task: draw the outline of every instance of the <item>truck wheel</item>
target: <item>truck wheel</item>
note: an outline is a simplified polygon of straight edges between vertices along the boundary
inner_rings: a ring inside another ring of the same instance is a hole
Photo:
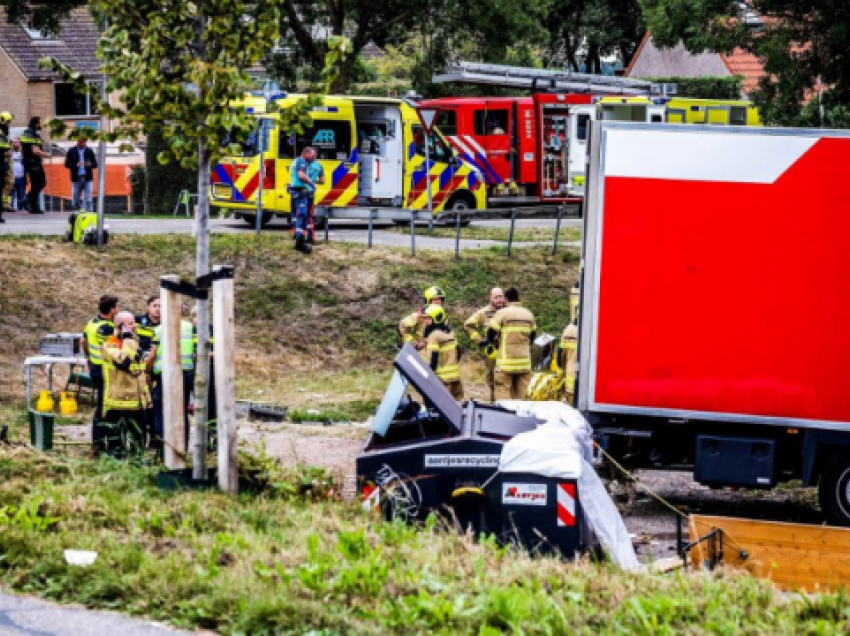
[[[474,197],[470,194],[465,192],[461,192],[453,195],[447,204],[445,210],[455,211],[456,210],[465,212],[476,209],[476,205]],[[466,227],[470,225],[471,219],[468,215],[461,218],[461,227]],[[455,226],[455,222],[446,221],[445,225]]]
[[[850,454],[844,453],[838,453],[831,458],[825,467],[820,479],[818,489],[821,509],[829,521],[834,524],[844,526],[850,526]]]
[[[241,218],[249,227],[256,228],[256,215],[245,215],[243,214]],[[261,220],[261,228],[265,228],[272,220],[274,218],[274,214],[268,214],[264,213]]]

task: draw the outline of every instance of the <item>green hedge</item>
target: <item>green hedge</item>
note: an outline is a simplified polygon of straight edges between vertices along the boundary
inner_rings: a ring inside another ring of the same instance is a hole
[[[678,96],[699,99],[721,99],[736,100],[742,98],[742,76],[736,76],[729,77],[723,76],[707,76],[705,77],[663,77],[641,78],[660,83],[674,83],[678,85]]]
[[[197,193],[197,172],[183,169],[174,161],[162,166],[157,160],[157,155],[167,147],[160,129],[156,129],[148,135],[146,153],[145,214],[166,214],[172,212],[176,204],[180,191],[187,188],[191,193]]]

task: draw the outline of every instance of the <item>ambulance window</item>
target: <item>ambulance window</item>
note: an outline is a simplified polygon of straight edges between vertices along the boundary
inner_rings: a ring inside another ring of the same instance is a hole
[[[438,162],[448,162],[449,158],[454,155],[439,135],[433,133],[428,136],[430,160]],[[412,127],[412,131],[415,148],[416,153],[424,158],[425,155],[424,134],[421,126],[416,125]]]
[[[660,114],[652,114],[651,117],[651,123],[662,123],[663,121],[663,116]]]
[[[741,126],[746,125],[747,115],[747,111],[746,107],[735,107],[731,107],[730,120],[731,125],[739,125]]]
[[[352,136],[350,122],[337,120],[314,120],[314,125],[309,128],[305,128],[302,134],[288,134],[281,131],[279,139],[279,157],[292,159],[301,154],[305,147],[312,146],[316,148],[319,160],[332,160],[347,161],[350,157]]]
[[[435,126],[445,135],[457,135],[457,115],[455,110],[442,110],[437,115]]]
[[[591,119],[589,114],[579,114],[577,117],[577,131],[576,135],[579,142],[585,142],[587,138],[588,131],[588,127]]]
[[[233,131],[222,140],[223,145],[229,149],[225,152],[229,154],[233,151],[229,148],[236,145],[239,149],[236,155],[242,157],[252,157],[258,155],[258,137],[257,130],[255,129],[249,133],[243,134]],[[263,129],[263,147],[268,151],[270,143],[271,129],[267,127]]]

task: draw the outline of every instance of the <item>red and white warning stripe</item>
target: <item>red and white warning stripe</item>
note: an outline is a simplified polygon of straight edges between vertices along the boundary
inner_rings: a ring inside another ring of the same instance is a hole
[[[557,485],[557,523],[558,527],[574,526],[576,522],[576,510],[575,483],[564,483]]]

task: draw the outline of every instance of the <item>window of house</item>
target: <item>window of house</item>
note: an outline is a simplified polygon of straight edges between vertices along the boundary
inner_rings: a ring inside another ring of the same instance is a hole
[[[84,117],[96,115],[94,111],[92,101],[90,96],[84,93],[79,93],[72,83],[54,83],[55,101],[55,112],[57,117]]]
[[[291,135],[281,130],[279,138],[279,157],[292,159],[300,155],[305,147],[312,146],[317,149],[317,158],[321,160],[329,160],[348,161],[351,151],[352,135],[350,122],[333,120],[314,120],[313,127],[305,128],[303,133]]]
[[[438,112],[435,123],[435,126],[445,135],[453,136],[457,134],[457,114],[455,110],[443,110]]]

